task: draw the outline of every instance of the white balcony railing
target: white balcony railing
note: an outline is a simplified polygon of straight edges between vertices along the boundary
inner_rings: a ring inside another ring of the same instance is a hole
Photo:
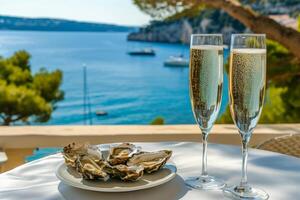
[[[174,141],[184,141],[201,142],[200,131],[196,125],[163,125],[159,126],[143,125],[112,125],[110,126],[103,125],[99,126],[26,126],[0,127],[0,149],[6,153],[8,159],[4,165],[2,165],[2,171],[10,169],[23,163],[25,157],[32,154],[33,149],[40,147],[61,147],[73,142],[79,143],[88,142],[95,144],[118,142],[151,142]],[[264,141],[274,137],[290,134],[300,134],[300,124],[278,124],[274,125],[259,125],[255,130],[250,145],[254,146]],[[240,139],[236,127],[233,125],[215,125],[209,138],[209,142],[213,143],[228,144],[236,145],[240,144]]]

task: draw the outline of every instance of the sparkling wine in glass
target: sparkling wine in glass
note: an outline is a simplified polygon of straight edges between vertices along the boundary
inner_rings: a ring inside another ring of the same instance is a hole
[[[186,184],[192,188],[208,190],[209,189],[222,189],[225,185],[223,181],[209,175],[207,169],[207,140],[211,129],[218,115],[220,108],[222,97],[223,75],[223,40],[221,34],[195,34],[191,36],[190,57],[190,69],[189,78],[190,96],[192,108],[196,122],[198,123],[202,133],[203,148],[202,163],[202,174],[198,177],[191,177],[186,180]]]
[[[260,200],[264,200],[269,198],[268,194],[261,189],[253,188],[248,184],[247,177],[247,168],[248,146],[249,141],[252,135],[252,133],[257,124],[263,107],[266,83],[266,49],[265,34],[233,34],[231,40],[230,64],[229,69],[229,81],[230,107],[231,115],[234,122],[237,127],[242,140],[242,178],[240,184],[232,187],[225,188],[224,191],[225,195],[235,199]]]

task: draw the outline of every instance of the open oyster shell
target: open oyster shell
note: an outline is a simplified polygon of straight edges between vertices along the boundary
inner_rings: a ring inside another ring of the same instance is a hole
[[[77,145],[74,143],[68,145],[63,148],[63,152],[62,153],[65,160],[65,162],[67,165],[72,167],[76,167],[76,160],[77,160],[79,156],[87,154],[87,148],[85,148],[85,145]]]
[[[111,166],[106,168],[107,173],[109,173],[112,177],[116,177],[124,181],[136,181],[140,179],[143,175],[144,168],[140,165],[133,166],[129,166],[121,164],[119,165]]]
[[[140,147],[136,147],[135,145],[128,143],[124,143],[114,147],[110,148],[109,154],[106,160],[97,146],[87,144],[81,145],[76,145],[73,143],[63,148],[63,153],[66,165],[73,167],[77,172],[81,174],[84,179],[91,180],[102,180],[106,181],[111,177],[115,177],[120,179],[124,181],[137,181],[142,177],[144,173],[151,173],[157,171],[162,168],[171,156],[173,151],[165,150],[153,152],[140,152]]]
[[[131,156],[132,158],[132,155],[138,152],[139,152],[139,148],[132,144],[128,143],[123,143],[119,145],[114,147],[111,147],[110,150],[109,154],[108,159],[109,164],[112,165],[126,164],[126,163]]]
[[[89,180],[93,180],[98,179],[106,181],[110,178],[108,177],[110,177],[108,173],[106,173],[104,169],[108,166],[107,162],[104,160],[95,159],[95,156],[91,155],[83,155],[85,156],[80,156],[76,161],[76,169],[81,175],[82,173],[83,178]]]
[[[143,166],[145,172],[147,173],[151,173],[157,171],[164,166],[167,161],[168,161],[172,154],[172,151],[168,150],[160,150],[162,151],[152,152],[142,152],[135,154],[128,160],[127,165],[130,166],[134,166],[138,165]]]
[[[81,145],[77,145],[74,143],[73,143],[63,148],[63,152],[62,153],[64,157],[65,161],[65,162],[67,165],[75,168],[76,166],[76,160],[80,157],[85,155],[89,155],[91,157],[96,161],[101,160],[103,160],[103,157],[101,152],[97,146],[86,144]]]

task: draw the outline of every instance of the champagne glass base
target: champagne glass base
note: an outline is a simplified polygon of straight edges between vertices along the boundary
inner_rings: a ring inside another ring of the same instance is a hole
[[[203,176],[203,175],[199,177],[195,177],[189,178],[185,180],[185,184],[192,188],[202,190],[219,190],[225,187],[225,185],[224,181],[215,178],[211,176]]]
[[[239,186],[231,186],[233,187],[228,187],[223,190],[224,196],[230,198],[230,199],[241,200],[265,200],[269,199],[269,195],[263,190],[256,188],[252,188],[250,187],[246,189],[244,189]]]

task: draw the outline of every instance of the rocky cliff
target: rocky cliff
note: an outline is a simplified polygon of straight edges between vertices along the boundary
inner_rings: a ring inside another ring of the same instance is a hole
[[[231,34],[245,32],[250,31],[238,21],[234,19],[224,12],[219,10],[208,9],[201,12],[197,17],[191,18],[182,19],[178,21],[160,22],[155,21],[148,26],[139,30],[139,31],[128,34],[128,40],[151,41],[155,42],[184,43],[189,43],[190,35],[192,33],[222,33],[224,37],[224,43],[229,44]],[[250,6],[255,10],[265,15],[280,15],[284,14],[288,16],[294,17],[300,15],[300,0],[285,0],[287,1],[275,0],[259,1],[255,2],[248,0],[240,0],[244,3]]]
[[[141,29],[137,32],[130,33],[128,36],[128,40],[145,41],[165,42],[174,43],[188,43],[191,35],[193,31],[193,29],[191,25],[188,20],[179,20],[181,21],[177,21],[170,23],[158,22],[154,23],[151,25],[144,28],[139,28]]]
[[[242,32],[247,31],[245,27],[237,21],[233,19],[225,13],[217,10],[209,10],[202,13],[198,17],[190,19],[182,19],[178,21],[162,22],[152,22],[149,26],[139,29],[139,31],[130,33],[128,36],[128,40],[145,41],[157,42],[180,43],[184,43],[188,44],[190,40],[190,35],[193,33],[221,33],[224,35],[224,39],[225,43],[228,43],[230,39],[230,34],[236,32]]]

